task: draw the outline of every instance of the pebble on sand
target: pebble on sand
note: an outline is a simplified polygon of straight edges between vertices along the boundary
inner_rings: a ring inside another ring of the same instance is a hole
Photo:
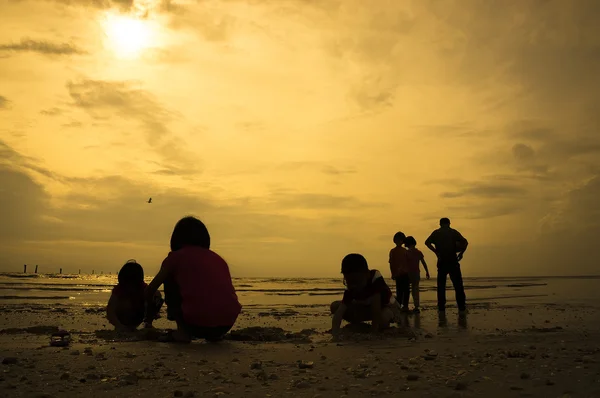
[[[467,389],[467,384],[463,382],[457,382],[455,386],[455,390],[462,391]]]
[[[310,388],[310,386],[311,386],[309,382],[302,380],[296,382],[295,383],[294,381],[293,386],[298,389],[303,389]]]
[[[419,375],[415,374],[409,374],[406,379],[409,381],[417,381],[419,379]]]
[[[2,364],[7,365],[13,365],[18,363],[18,359],[15,357],[6,357],[2,360]]]
[[[311,361],[299,361],[298,363],[298,367],[301,369],[311,369],[314,367],[314,363]]]
[[[262,368],[262,362],[258,361],[255,361],[257,362],[253,362],[250,366],[250,369],[255,370],[263,369]]]

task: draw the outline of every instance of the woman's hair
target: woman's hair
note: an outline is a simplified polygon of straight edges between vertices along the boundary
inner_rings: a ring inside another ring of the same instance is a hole
[[[352,253],[345,256],[342,262],[341,270],[342,274],[347,274],[361,272],[369,271],[368,264],[365,258],[360,254]]]
[[[142,266],[133,259],[127,261],[120,270],[118,274],[118,281],[120,285],[127,285],[132,286],[138,284],[144,280],[144,272]]]
[[[198,246],[206,249],[210,249],[210,235],[205,225],[198,219],[192,216],[187,216],[178,221],[174,228],[170,242],[171,251],[176,251],[186,246]]]
[[[414,237],[413,236],[409,236],[404,240],[404,244],[407,246],[416,246],[417,243]]]

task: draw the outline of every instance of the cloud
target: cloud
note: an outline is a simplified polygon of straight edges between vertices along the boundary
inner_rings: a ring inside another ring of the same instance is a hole
[[[10,101],[5,97],[0,95],[0,110],[2,109],[6,109],[9,107]]]
[[[528,190],[510,178],[502,176],[497,176],[495,177],[490,177],[488,180],[463,183],[461,187],[455,191],[442,192],[439,197],[446,198],[456,198],[468,196],[468,197],[481,198],[490,198],[521,197],[527,194]]]
[[[51,179],[58,179],[57,175],[44,167],[35,159],[23,155],[17,152],[3,141],[4,140],[0,139],[0,165],[9,168],[17,168],[37,173]]]
[[[513,145],[512,150],[513,154],[517,160],[522,161],[527,161],[533,159],[535,155],[535,151],[528,145],[520,143]]]
[[[343,255],[353,248],[365,248],[364,237],[358,236],[348,227],[359,224],[366,229],[370,222],[357,219],[353,214],[322,217],[306,217],[285,214],[287,210],[303,209],[322,210],[342,208],[352,211],[363,206],[374,206],[348,197],[334,195],[278,192],[263,198],[220,200],[209,190],[201,193],[162,187],[148,181],[138,182],[119,175],[113,175],[96,178],[72,178],[60,175],[54,178],[61,186],[61,196],[51,197],[42,183],[31,178],[32,171],[27,165],[37,161],[22,155],[5,144],[0,155],[7,161],[0,164],[0,206],[7,215],[0,227],[1,247],[11,261],[23,262],[25,257],[41,263],[40,258],[52,257],[52,263],[68,269],[106,269],[108,263],[116,265],[131,257],[152,265],[149,272],[154,270],[168,250],[169,236],[176,221],[184,215],[193,214],[204,220],[214,238],[215,249],[233,264],[238,264],[250,275],[254,264],[262,272],[278,275],[293,274],[314,274],[316,268],[327,274],[327,265],[338,264]],[[307,271],[304,267],[306,246],[320,253],[313,267]],[[286,258],[286,269],[281,269],[281,258]],[[145,203],[148,197],[154,198],[152,204]],[[43,176],[55,175],[47,169]],[[75,253],[71,258],[64,252]]]
[[[67,82],[67,87],[69,94],[73,101],[73,105],[85,110],[93,117],[99,120],[109,118],[115,115],[138,122],[145,133],[146,142],[154,151],[160,155],[168,166],[163,166],[162,170],[176,170],[180,174],[197,173],[198,158],[186,150],[183,143],[170,129],[168,124],[175,119],[176,113],[167,109],[162,105],[149,93],[141,89],[134,87],[133,83],[118,81],[85,80]]]
[[[0,45],[0,51],[25,52],[33,52],[48,56],[67,55],[80,55],[86,53],[71,43],[54,43],[47,41],[40,41],[24,38],[18,43]]]
[[[138,0],[49,0],[58,3],[76,7],[90,7],[100,9],[107,9],[116,8],[123,12],[134,12],[140,15],[145,15],[150,12],[156,11],[163,12],[174,12],[182,9],[184,5],[178,4],[177,0],[142,1]]]
[[[369,207],[381,207],[387,205],[383,203],[367,202],[359,200],[354,197],[350,196],[326,194],[306,193],[299,193],[283,190],[272,194],[268,197],[268,201],[272,203],[275,208],[301,209],[332,210],[341,209],[363,209]]]
[[[355,168],[350,166],[335,166],[331,164],[327,164],[326,162],[308,161],[292,161],[290,162],[284,162],[277,165],[277,169],[289,171],[294,170],[311,170],[328,175],[339,176],[349,174],[354,174],[357,172]]]

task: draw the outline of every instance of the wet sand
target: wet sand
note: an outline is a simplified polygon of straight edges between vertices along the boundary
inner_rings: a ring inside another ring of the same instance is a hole
[[[116,396],[183,397],[214,397],[225,396],[248,397],[355,397],[395,395],[418,397],[600,397],[600,313],[597,307],[544,305],[522,307],[474,304],[465,320],[458,317],[454,309],[448,309],[446,322],[441,322],[435,309],[427,309],[419,316],[409,315],[403,328],[395,327],[378,336],[362,333],[361,327],[346,331],[346,338],[341,342],[333,342],[327,331],[330,319],[325,306],[311,306],[290,311],[271,311],[247,309],[226,341],[214,344],[197,341],[187,346],[144,340],[142,334],[118,336],[107,327],[100,307],[87,308],[36,306],[10,306],[2,309],[2,329],[0,333],[0,397],[112,397]],[[49,347],[50,334],[59,326],[72,332],[72,344],[67,348]],[[171,326],[164,318],[154,323],[159,329]]]

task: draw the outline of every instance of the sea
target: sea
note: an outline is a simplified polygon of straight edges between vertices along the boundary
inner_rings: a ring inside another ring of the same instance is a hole
[[[600,303],[600,276],[572,276],[565,277],[465,277],[464,282],[468,303],[483,303],[503,305],[528,304],[526,305],[549,304],[589,305],[591,303]],[[112,288],[117,284],[116,275],[89,275],[0,273],[0,306],[37,304],[84,307],[90,306],[97,307],[107,304]],[[240,302],[246,307],[258,307],[273,309],[328,306],[333,301],[341,298],[344,288],[342,278],[234,278],[234,283]],[[436,279],[427,280],[423,278],[421,282],[421,302],[423,306],[434,306],[436,302]],[[448,303],[452,302],[454,296],[451,281],[448,279]],[[394,281],[387,281],[394,292]]]

